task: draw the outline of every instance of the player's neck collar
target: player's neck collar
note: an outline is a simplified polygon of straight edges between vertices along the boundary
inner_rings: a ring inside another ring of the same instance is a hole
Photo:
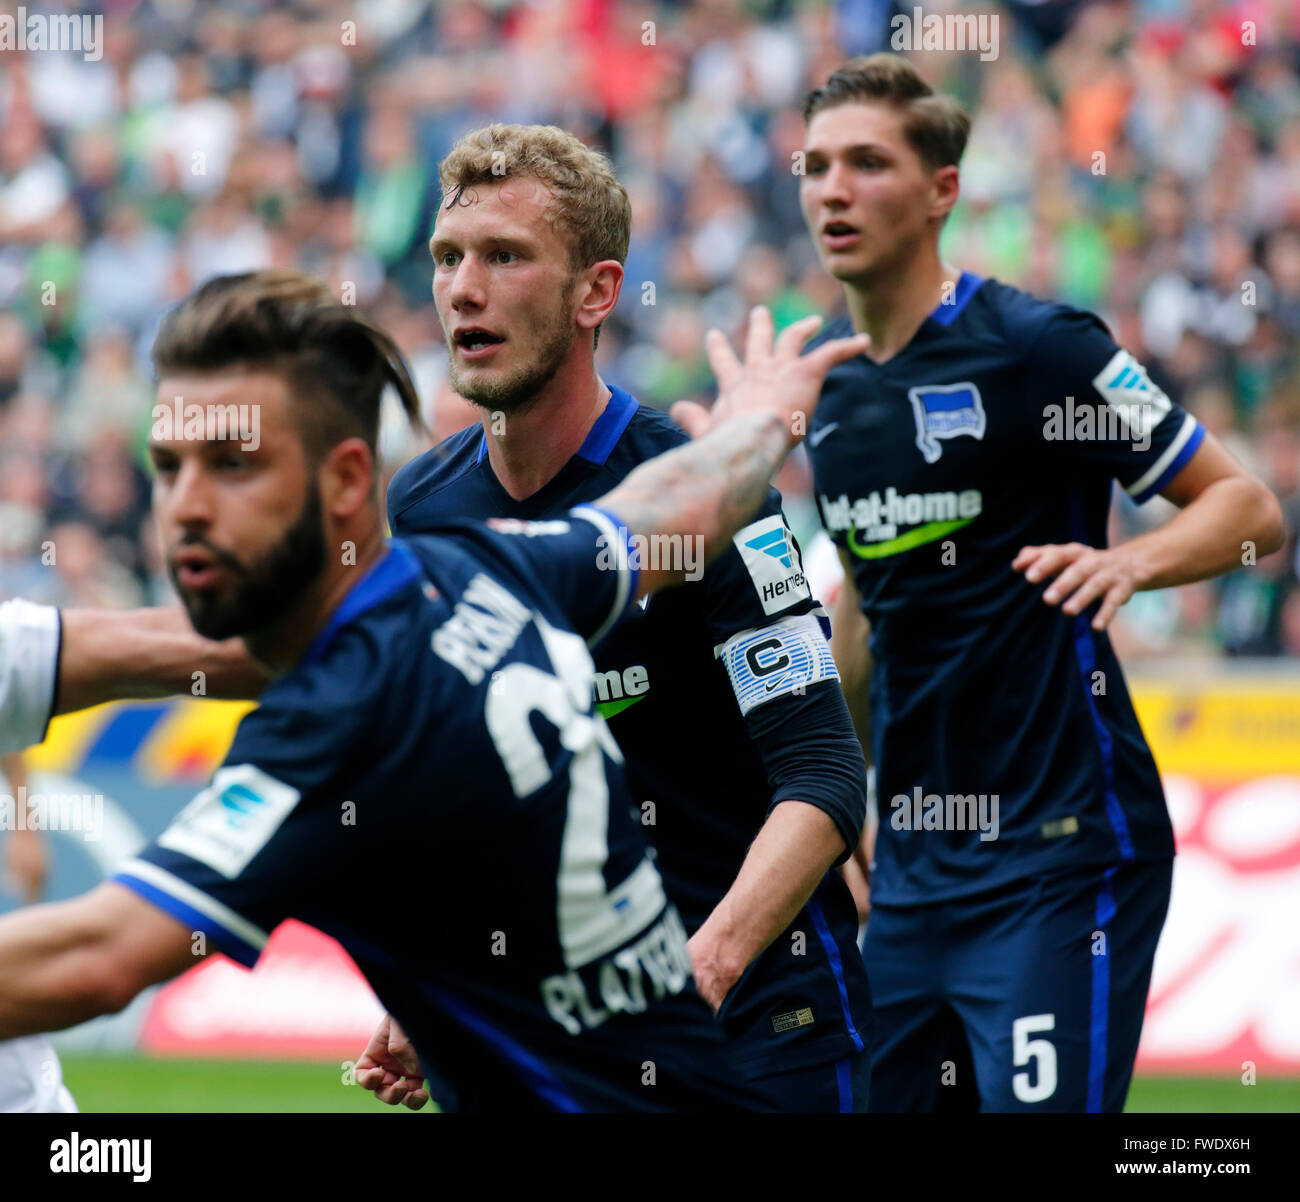
[[[950,326],[961,313],[980,286],[984,281],[983,277],[971,272],[963,271],[958,280],[950,301],[940,303],[929,315],[931,319],[943,326]]]
[[[634,415],[638,404],[634,397],[613,385],[608,385],[611,394],[608,403],[587,434],[575,455],[597,466],[603,465]],[[477,459],[481,462],[487,454],[488,446],[485,431],[481,437]]]
[[[417,556],[407,547],[398,541],[390,541],[385,553],[346,594],[334,611],[325,627],[316,635],[300,662],[306,664],[323,656],[333,638],[342,628],[423,575]]]

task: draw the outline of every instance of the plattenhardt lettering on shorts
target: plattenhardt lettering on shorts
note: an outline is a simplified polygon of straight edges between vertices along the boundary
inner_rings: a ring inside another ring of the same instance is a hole
[[[894,830],[935,831],[979,831],[979,840],[985,842],[997,840],[999,831],[999,795],[976,794],[954,795],[923,794],[921,787],[916,786],[910,795],[898,794],[891,799],[890,825]]]
[[[151,1178],[151,1138],[118,1139],[89,1137],[83,1138],[74,1129],[68,1138],[54,1139],[51,1145],[50,1173],[108,1173],[131,1174],[133,1182],[148,1182]]]

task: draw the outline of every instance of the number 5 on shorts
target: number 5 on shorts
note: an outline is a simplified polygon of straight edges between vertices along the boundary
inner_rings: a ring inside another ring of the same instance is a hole
[[[1020,1017],[1013,1021],[1013,1054],[1015,1067],[1028,1066],[1032,1060],[1035,1064],[1034,1083],[1029,1072],[1018,1072],[1012,1077],[1013,1092],[1018,1101],[1028,1104],[1041,1102],[1052,1096],[1057,1087],[1057,1060],[1055,1046],[1046,1038],[1030,1039],[1035,1033],[1055,1030],[1055,1017],[1052,1013]]]

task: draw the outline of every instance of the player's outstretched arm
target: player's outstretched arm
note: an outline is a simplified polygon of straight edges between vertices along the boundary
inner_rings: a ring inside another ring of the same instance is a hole
[[[596,504],[618,518],[632,535],[647,538],[701,539],[705,563],[715,559],[765,499],[769,481],[790,449],[799,441],[816,406],[823,380],[830,368],[863,352],[870,343],[865,335],[830,341],[804,356],[801,349],[821,323],[819,317],[808,318],[789,327],[775,340],[771,313],[760,305],[751,312],[743,364],[718,330],[710,330],[706,347],[721,392],[713,410],[681,404],[672,412],[695,441],[644,463]],[[685,572],[641,566],[637,597],[682,582]]]
[[[241,639],[214,641],[198,636],[181,606],[130,610],[61,610],[62,634],[56,712],[66,713],[111,700],[146,698],[195,693],[195,685],[202,680],[203,697],[238,700],[256,698],[270,681],[266,673],[255,663]]]
[[[119,884],[106,882],[76,899],[31,907],[0,918],[0,1040],[65,1028],[103,1014],[118,1011],[145,987],[173,977],[200,959],[188,927]]]
[[[1215,576],[1280,549],[1285,535],[1280,505],[1270,490],[1240,463],[1210,434],[1161,494],[1181,509],[1161,527],[1104,550],[1077,543],[1023,547],[1011,565],[1033,583],[1054,579],[1042,598],[1072,616],[1100,600],[1092,627],[1103,630],[1134,592],[1169,587]]]
[[[244,699],[258,696],[269,679],[250,657],[241,639],[213,642],[197,635],[180,607],[131,610],[61,610],[20,600],[0,603],[0,753],[18,751],[42,740],[49,717],[113,700],[147,698],[183,693],[218,698]]]
[[[269,680],[238,638],[216,642],[198,636],[181,607],[128,610],[61,610],[14,599],[0,605],[0,753],[18,751],[42,740],[49,717],[110,701],[187,694],[226,699],[250,699],[258,696]]]

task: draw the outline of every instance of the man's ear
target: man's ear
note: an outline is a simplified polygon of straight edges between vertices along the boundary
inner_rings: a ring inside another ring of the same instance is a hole
[[[585,294],[580,291],[581,299],[576,320],[580,328],[594,329],[603,323],[617,305],[624,276],[623,266],[615,260],[601,260],[587,268],[580,277],[586,286]]]
[[[953,165],[940,168],[934,172],[932,179],[932,197],[931,216],[941,220],[947,217],[959,199],[960,189],[960,179],[958,166]]]
[[[330,450],[318,473],[323,511],[336,518],[351,517],[373,498],[376,480],[375,459],[367,442],[362,437],[351,437],[342,441]]]

